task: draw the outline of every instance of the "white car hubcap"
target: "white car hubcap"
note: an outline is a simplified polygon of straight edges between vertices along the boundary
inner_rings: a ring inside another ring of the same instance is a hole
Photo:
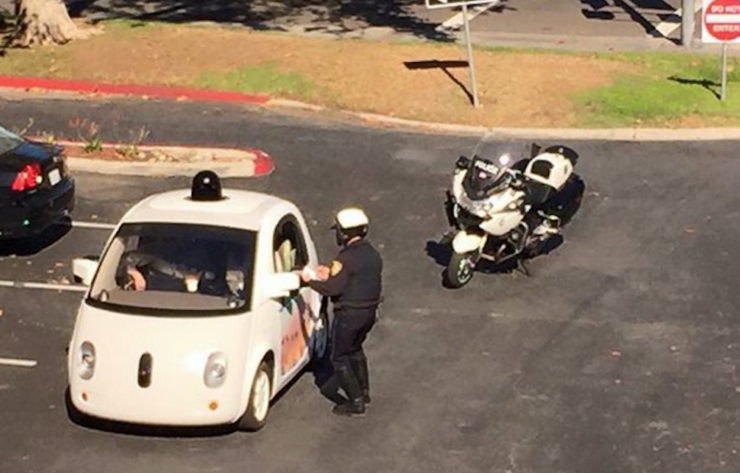
[[[255,417],[258,421],[262,421],[266,417],[269,406],[270,386],[269,377],[264,371],[260,371],[256,380],[255,381],[253,403],[253,409]]]

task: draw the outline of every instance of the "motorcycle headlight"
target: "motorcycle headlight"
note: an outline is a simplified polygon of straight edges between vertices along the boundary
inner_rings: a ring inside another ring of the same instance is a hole
[[[86,340],[80,347],[78,368],[80,377],[85,380],[88,380],[92,378],[94,374],[96,358],[94,345]]]
[[[513,211],[517,210],[522,206],[523,202],[522,200],[517,200],[513,202],[512,201],[509,205],[508,203],[507,209]]]
[[[227,361],[225,355],[221,351],[210,355],[206,364],[204,374],[204,382],[208,387],[215,388],[221,386],[225,382],[227,371]]]
[[[467,210],[474,215],[478,216],[480,218],[485,218],[489,215],[490,211],[493,207],[493,204],[487,201],[471,201],[467,207]]]

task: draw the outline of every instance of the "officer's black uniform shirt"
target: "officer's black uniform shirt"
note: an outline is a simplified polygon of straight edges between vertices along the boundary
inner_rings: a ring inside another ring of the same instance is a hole
[[[309,286],[323,295],[331,297],[336,309],[353,309],[374,308],[380,303],[382,287],[382,261],[380,255],[367,240],[361,239],[348,245],[341,250],[331,265],[330,277],[325,281],[309,281]]]

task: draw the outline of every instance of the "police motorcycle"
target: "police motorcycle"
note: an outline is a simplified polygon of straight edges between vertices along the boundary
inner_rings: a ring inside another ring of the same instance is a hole
[[[579,176],[572,171],[579,157],[575,151],[564,146],[551,146],[544,149],[532,143],[530,157],[513,163],[510,153],[501,153],[496,161],[478,156],[478,145],[471,158],[462,156],[456,161],[451,190],[447,191],[446,212],[450,224],[454,229],[451,235],[452,254],[445,272],[447,286],[454,288],[462,287],[472,279],[477,265],[483,259],[497,266],[512,261],[528,275],[526,260],[540,254],[546,247],[553,236],[560,235],[562,227],[570,220],[579,208],[586,187]]]

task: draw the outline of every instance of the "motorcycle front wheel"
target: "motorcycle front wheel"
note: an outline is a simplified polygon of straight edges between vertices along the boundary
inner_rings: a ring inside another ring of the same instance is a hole
[[[459,288],[467,284],[473,277],[477,260],[476,252],[466,253],[462,254],[453,252],[445,272],[445,281],[449,288]]]

